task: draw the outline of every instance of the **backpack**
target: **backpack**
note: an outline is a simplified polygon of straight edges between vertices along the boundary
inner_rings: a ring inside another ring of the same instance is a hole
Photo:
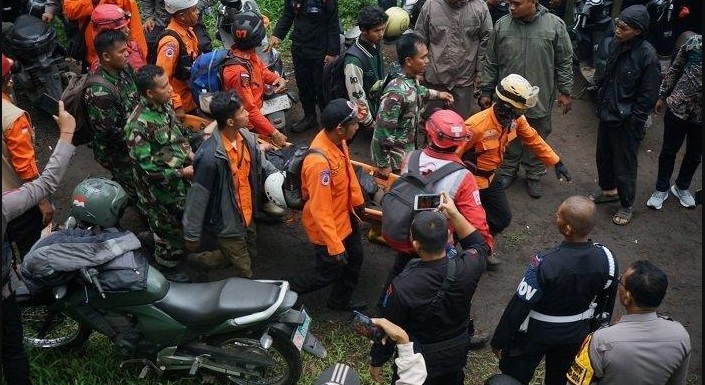
[[[385,193],[381,201],[382,211],[382,235],[386,243],[395,250],[404,253],[410,253],[414,252],[409,236],[409,229],[416,212],[413,207],[415,195],[433,193],[433,185],[453,172],[464,169],[463,165],[453,162],[447,164],[427,175],[420,175],[419,170],[419,161],[422,150],[415,150],[410,154],[408,171],[400,176],[392,185],[389,191]]]
[[[323,157],[327,160],[325,153],[320,150],[306,146],[299,146],[292,151],[291,156],[284,164],[285,178],[282,187],[284,197],[287,205],[290,209],[297,210],[302,210],[306,201],[303,197],[301,189],[301,172],[303,163],[306,156],[311,153],[316,153]]]
[[[325,64],[323,70],[323,83],[325,102],[327,104],[332,100],[340,98],[349,99],[347,88],[345,82],[344,68],[345,56],[350,55],[355,56],[360,62],[362,66],[363,72],[367,72],[371,68],[366,56],[356,44],[352,44],[346,51],[339,55],[332,61]]]
[[[213,93],[223,90],[223,71],[226,66],[231,65],[242,65],[248,72],[252,79],[252,66],[250,62],[242,58],[234,56],[230,49],[220,49],[199,55],[192,63],[190,73],[190,89],[192,94],[200,109],[206,113],[210,113],[209,103],[212,97]]]
[[[62,93],[61,99],[64,103],[65,110],[71,114],[76,120],[76,128],[72,141],[75,146],[86,144],[92,141],[95,133],[92,125],[89,120],[86,105],[84,98],[85,91],[90,85],[99,84],[105,86],[109,91],[111,95],[118,99],[119,91],[113,84],[100,75],[87,73],[79,76],[78,75],[70,77],[68,84]]]
[[[170,29],[165,29],[158,38],[148,50],[147,61],[148,64],[156,64],[157,60],[158,50],[160,41],[166,36],[172,36],[177,40],[179,47],[179,55],[177,64],[174,73],[174,78],[184,81],[188,81],[191,77],[191,67],[194,61],[188,53],[188,50],[180,35],[177,32]]]

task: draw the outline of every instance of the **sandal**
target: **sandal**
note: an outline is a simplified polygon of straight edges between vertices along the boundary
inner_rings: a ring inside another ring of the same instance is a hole
[[[619,195],[617,194],[611,195],[607,195],[601,190],[597,191],[589,194],[588,197],[596,204],[615,202],[619,201]]]
[[[621,207],[614,215],[612,220],[614,224],[622,226],[627,225],[631,220],[633,213],[632,207]]]

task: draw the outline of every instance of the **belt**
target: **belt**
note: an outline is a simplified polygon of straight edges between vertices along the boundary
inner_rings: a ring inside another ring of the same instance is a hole
[[[476,169],[473,173],[477,176],[483,177],[488,179],[494,175],[494,170],[486,170]]]
[[[521,325],[519,329],[521,331],[526,331],[528,327],[528,323],[530,318],[549,323],[570,323],[585,320],[591,319],[594,313],[597,304],[593,302],[590,305],[588,309],[583,312],[579,314],[572,315],[566,316],[556,316],[546,315],[538,312],[532,309],[529,314]]]

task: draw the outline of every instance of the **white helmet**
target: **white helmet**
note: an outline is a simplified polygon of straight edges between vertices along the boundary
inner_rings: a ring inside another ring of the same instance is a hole
[[[165,10],[170,14],[174,14],[182,10],[190,8],[198,4],[198,0],[165,0]]]
[[[523,77],[517,74],[511,74],[501,80],[500,84],[496,86],[496,92],[499,98],[517,108],[522,109],[527,109],[535,106],[539,92],[539,87],[533,86]]]
[[[280,171],[271,174],[266,178],[264,186],[265,193],[269,201],[282,208],[286,210],[287,206],[282,187],[285,180],[285,171]]]

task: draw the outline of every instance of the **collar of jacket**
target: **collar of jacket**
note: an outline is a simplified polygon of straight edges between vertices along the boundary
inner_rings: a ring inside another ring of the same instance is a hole
[[[377,50],[378,46],[373,45],[364,41],[358,37],[355,43],[369,58],[373,58],[373,53],[378,51]]]

